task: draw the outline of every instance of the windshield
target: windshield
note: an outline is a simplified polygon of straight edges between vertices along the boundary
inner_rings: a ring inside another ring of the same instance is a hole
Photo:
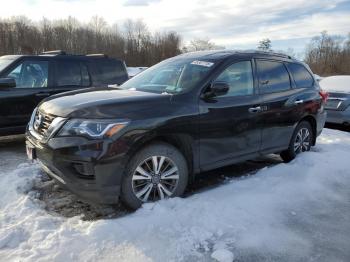
[[[214,63],[212,62],[189,59],[175,60],[171,59],[162,62],[150,68],[131,79],[118,88],[133,90],[136,90],[159,93],[178,93],[192,88],[195,86],[206,77],[208,73],[212,70]]]
[[[10,59],[0,58],[0,72],[6,67],[12,63],[14,61]]]

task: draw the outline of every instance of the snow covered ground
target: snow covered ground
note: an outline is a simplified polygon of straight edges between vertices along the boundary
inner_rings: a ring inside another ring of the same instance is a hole
[[[195,190],[185,198],[170,199],[153,204],[147,204],[134,213],[115,215],[110,219],[83,220],[81,215],[68,218],[60,213],[50,212],[41,191],[48,183],[36,164],[27,163],[21,144],[8,145],[0,148],[0,261],[7,261],[214,261],[316,261],[350,261],[350,133],[325,129],[315,148],[288,164],[283,164],[273,158],[267,161],[265,167],[256,172],[247,165],[246,176],[232,177],[226,172],[235,173],[236,166],[215,172],[223,172],[226,178],[220,186],[204,190]],[[67,206],[72,202],[60,201]],[[53,199],[59,195],[52,193]]]

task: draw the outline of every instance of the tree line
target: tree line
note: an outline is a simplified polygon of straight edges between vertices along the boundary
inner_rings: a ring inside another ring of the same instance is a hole
[[[318,36],[313,38],[308,46],[306,50],[305,57],[305,62],[310,66],[314,73],[318,74],[322,76],[337,75],[335,74],[344,75],[350,75],[350,32],[347,38],[336,36],[329,35],[325,30]]]
[[[52,50],[62,50],[72,54],[83,54],[102,53],[107,55],[125,60],[128,66],[150,66],[158,62],[181,53],[181,37],[175,32],[161,32],[151,33],[145,24],[140,20],[136,21],[128,20],[121,26],[116,24],[109,26],[103,18],[96,16],[91,18],[90,23],[82,23],[72,17],[65,19],[53,21],[45,18],[38,22],[34,22],[23,16],[7,19],[0,19],[0,56],[10,54],[40,54],[45,51]]]
[[[340,75],[350,75],[350,32],[347,38],[345,37],[335,35],[331,35],[324,31],[319,35],[312,38],[310,42],[306,47],[304,55],[304,62],[309,65],[313,72],[321,76]],[[268,51],[272,51],[272,43],[270,39],[267,38],[260,41],[257,48],[261,50]],[[289,55],[295,56],[294,50],[292,48],[289,48],[285,51],[281,51]]]
[[[180,35],[173,31],[152,33],[148,30],[147,25],[140,20],[128,20],[122,25],[108,25],[102,17],[95,16],[87,23],[82,23],[73,17],[60,20],[51,20],[44,18],[38,22],[34,22],[23,16],[6,19],[0,19],[0,55],[15,54],[40,54],[45,51],[52,50],[62,50],[72,54],[82,54],[101,53],[125,60],[128,66],[150,66],[165,59],[184,52],[204,50],[225,49],[206,38],[196,38],[189,42],[186,46],[182,46],[182,41]],[[323,76],[338,74],[350,74],[350,33],[348,38],[330,35],[326,32],[322,32],[319,36],[314,37],[306,49],[304,56],[304,60],[316,74]],[[257,48],[263,50],[271,50],[272,44],[270,39],[261,39]],[[293,55],[293,50],[288,48],[287,53]]]

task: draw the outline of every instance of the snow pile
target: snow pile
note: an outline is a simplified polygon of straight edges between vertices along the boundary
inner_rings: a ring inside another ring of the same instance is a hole
[[[341,92],[350,93],[350,75],[340,75],[336,76],[332,76],[323,78],[319,83],[322,89],[323,89],[329,92]]]
[[[214,251],[211,256],[214,259],[220,262],[232,262],[234,260],[234,256],[232,252],[231,252],[226,249],[219,249],[215,251]]]
[[[272,261],[349,261],[350,221],[350,161],[350,134],[325,129],[323,135],[319,138],[317,147],[288,164],[281,164],[260,170],[257,174],[238,179],[233,179],[223,186],[194,195],[185,199],[178,198],[166,200],[153,204],[146,204],[139,210],[132,214],[116,219],[92,221],[82,221],[80,217],[64,218],[48,214],[43,208],[34,191],[27,192],[40,176],[38,166],[30,164],[20,164],[16,169],[9,171],[0,170],[0,257],[2,261],[209,261],[213,259],[220,261]]]

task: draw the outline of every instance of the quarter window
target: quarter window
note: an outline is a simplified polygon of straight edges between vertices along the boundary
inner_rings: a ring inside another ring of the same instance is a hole
[[[294,63],[290,63],[289,62],[288,67],[291,72],[293,78],[295,82],[297,88],[305,88],[310,87],[312,86],[314,81],[313,78],[309,72],[303,65]]]
[[[291,87],[289,74],[284,64],[280,62],[260,60],[257,60],[257,67],[259,78],[259,83],[260,89],[262,93],[269,93],[285,91],[290,89]]]
[[[7,75],[7,77],[15,79],[17,88],[36,88],[47,87],[48,83],[48,61],[31,61],[27,60],[29,61],[24,61],[20,64]]]
[[[254,85],[252,69],[251,62],[249,61],[241,61],[243,62],[238,62],[231,65],[224,70],[215,81],[222,81],[228,83],[230,87],[229,92],[224,96],[244,96],[253,94],[254,90]]]
[[[97,58],[96,62],[99,78],[102,84],[114,84],[119,82],[120,78],[125,77],[127,74],[124,67],[123,63],[119,61],[117,61],[110,59],[104,59],[98,60]]]

